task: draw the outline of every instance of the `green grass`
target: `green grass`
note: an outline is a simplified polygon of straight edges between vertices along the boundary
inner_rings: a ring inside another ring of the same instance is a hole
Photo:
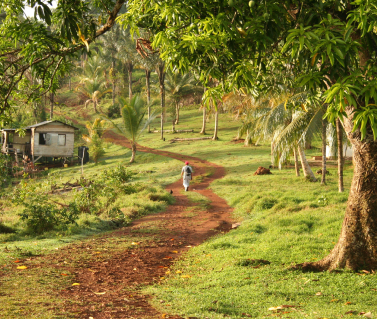
[[[240,227],[192,249],[175,265],[170,274],[161,284],[147,288],[145,292],[155,294],[154,305],[164,313],[172,313],[201,318],[243,318],[249,316],[256,318],[275,316],[286,318],[342,318],[348,311],[377,313],[375,300],[377,283],[375,274],[342,272],[305,273],[288,269],[292,264],[320,260],[332,249],[339,236],[352,176],[351,163],[346,163],[344,175],[346,193],[338,194],[336,168],[330,165],[329,169],[333,174],[327,177],[327,184],[311,183],[294,175],[294,169],[272,170],[273,175],[257,176],[252,175],[259,166],[269,167],[270,161],[270,146],[266,145],[248,147],[232,142],[239,124],[224,114],[220,115],[219,141],[205,141],[169,143],[170,139],[177,137],[200,137],[201,120],[202,112],[195,108],[187,108],[181,112],[180,123],[176,129],[194,129],[194,133],[165,134],[166,141],[159,140],[160,135],[144,133],[138,143],[142,145],[204,159],[226,167],[227,175],[211,184],[211,188],[234,208],[234,219],[241,222]],[[68,243],[108,229],[95,216],[81,216],[79,221],[81,233],[73,229],[71,235],[57,233],[45,234],[44,238],[20,237],[16,234],[0,234],[0,263],[10,267],[14,259],[22,256],[53,253]],[[178,180],[182,162],[163,157],[138,152],[135,163],[129,167],[137,173],[137,181],[150,186],[140,197],[136,195],[127,197],[124,209],[130,211],[139,210],[143,212],[144,204],[153,205],[154,201],[150,199],[151,194],[164,195],[162,186]],[[115,167],[119,163],[126,164],[131,154],[129,150],[109,144],[105,156],[100,165],[89,164],[85,166],[85,176],[95,177],[99,170]],[[75,179],[80,173],[79,166],[50,171],[51,175],[62,182]],[[17,228],[17,217],[7,207],[0,216],[4,225]],[[187,192],[191,201],[205,207],[209,202],[197,193]],[[134,232],[157,234],[160,228],[158,223]],[[279,312],[267,309],[282,305],[294,305]],[[185,217],[195,218],[197,210],[189,208]],[[307,151],[307,157],[320,154],[320,150],[315,149]],[[213,131],[213,118],[207,125],[208,137]],[[268,260],[270,264],[260,265],[254,260]],[[157,118],[151,126],[158,128],[159,124]],[[158,210],[150,206],[149,212]],[[193,182],[200,183],[202,179],[198,178]],[[7,290],[15,283],[10,281]],[[5,243],[8,238],[15,239]],[[177,270],[183,271],[178,276]],[[58,282],[57,286],[65,285]]]

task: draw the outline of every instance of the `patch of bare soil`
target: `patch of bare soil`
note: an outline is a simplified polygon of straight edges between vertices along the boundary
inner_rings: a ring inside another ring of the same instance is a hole
[[[224,200],[215,194],[208,188],[211,182],[225,175],[225,168],[198,158],[178,154],[139,146],[138,151],[146,152],[165,156],[180,160],[188,160],[194,169],[196,176],[201,175],[205,176],[200,184],[191,186],[189,191],[195,191],[207,197],[211,202],[205,210],[199,211],[195,204],[189,201],[184,192],[181,179],[167,187],[168,191],[172,190],[176,200],[175,204],[171,205],[162,213],[147,216],[132,223],[131,227],[125,227],[107,236],[117,236],[122,238],[126,236],[145,236],[145,230],[151,225],[156,224],[160,226],[155,240],[150,240],[134,249],[127,249],[115,252],[106,258],[97,260],[93,258],[74,267],[68,271],[75,274],[75,282],[81,284],[68,288],[60,293],[66,300],[66,309],[62,310],[63,313],[75,313],[77,318],[92,318],[96,319],[119,318],[183,318],[178,315],[169,315],[161,314],[149,304],[150,296],[143,295],[139,290],[144,286],[158,282],[170,266],[184,253],[192,246],[198,245],[210,237],[221,232],[225,232],[231,229],[231,209]],[[125,138],[113,132],[108,132],[106,137],[111,138],[114,143],[127,147],[131,146]],[[85,245],[69,245],[62,253],[61,259],[70,254],[70,249],[74,247],[76,255],[89,250]],[[190,207],[195,208],[195,214],[187,214]],[[100,236],[93,241],[106,240],[106,236]],[[205,174],[209,172],[213,173],[208,178]]]

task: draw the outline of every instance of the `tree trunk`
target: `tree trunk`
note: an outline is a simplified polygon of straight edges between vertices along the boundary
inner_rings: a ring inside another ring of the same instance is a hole
[[[132,142],[131,143],[131,149],[132,155],[130,161],[130,163],[133,163],[135,159],[136,153],[136,143]]]
[[[322,173],[321,184],[324,185],[326,184],[326,135],[327,121],[324,119],[322,119]]]
[[[132,70],[130,71],[129,69],[128,74],[129,90],[129,98],[131,102],[132,96]]]
[[[215,140],[219,139],[218,138],[218,111],[216,111],[215,114],[215,123],[214,134],[212,139]]]
[[[176,113],[175,124],[178,125],[179,123],[179,108],[180,110],[179,105],[177,102],[176,107]]]
[[[146,82],[147,96],[148,114],[148,119],[150,119],[151,114],[150,97],[150,81],[151,71],[147,69],[145,70]],[[148,133],[152,132],[151,131],[150,128],[150,124],[148,124]]]
[[[52,91],[50,94],[50,120],[54,119],[53,118],[54,108],[54,94]]]
[[[112,64],[111,72],[112,86],[112,104],[115,105],[116,84],[115,69],[115,62],[113,59]]]
[[[202,130],[201,128],[200,134],[206,134],[206,130],[205,132],[206,126],[206,108],[207,107],[203,106],[203,115]]]
[[[298,145],[298,152],[299,154],[302,167],[305,178],[313,182],[317,181],[310,167],[308,162],[307,162],[305,154],[303,150],[302,146]]]
[[[304,263],[295,267],[307,270],[334,270],[338,268],[345,268],[353,270],[368,270],[377,269],[377,170],[377,141],[374,141],[371,129],[369,128],[365,139],[361,141],[361,135],[359,129],[352,133],[353,125],[354,108],[348,107],[346,111],[348,118],[344,118],[344,127],[348,137],[352,145],[354,157],[354,173],[342,228],[339,240],[330,254],[320,261],[313,263]]]
[[[132,96],[132,77],[133,69],[133,65],[132,61],[127,61],[126,63],[126,67],[128,75],[128,79],[129,93],[129,99],[131,102]]]
[[[338,147],[338,186],[339,192],[344,192],[343,173],[343,137],[341,124],[339,119],[337,119],[336,122],[337,139]]]
[[[300,172],[298,160],[297,147],[294,147],[293,151],[294,153],[294,158],[295,168],[296,176],[298,177],[300,176]]]
[[[161,140],[164,140],[163,131],[164,112],[165,108],[165,88],[164,84],[165,76],[165,64],[164,62],[160,62],[157,66],[156,71],[158,75],[159,81],[160,90],[161,106]]]

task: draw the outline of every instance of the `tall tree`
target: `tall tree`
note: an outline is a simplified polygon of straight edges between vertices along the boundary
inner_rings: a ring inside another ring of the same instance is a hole
[[[175,119],[173,119],[175,125],[179,124],[179,116],[180,104],[183,98],[188,95],[198,93],[202,93],[203,91],[202,87],[197,85],[199,83],[195,79],[193,75],[189,73],[183,75],[178,72],[168,71],[166,74],[165,85],[166,95],[173,105],[175,109]]]
[[[163,132],[164,124],[165,104],[165,73],[166,75],[165,68],[165,62],[161,60],[158,61],[156,68],[156,72],[158,76],[159,85],[160,91],[161,111],[161,126],[160,124],[161,130],[161,140],[164,140],[164,136]]]
[[[144,121],[146,110],[143,101],[139,95],[135,95],[130,102],[126,102],[124,98],[121,103],[124,105],[122,109],[122,113],[123,127],[119,127],[119,126],[113,123],[116,129],[130,141],[131,145],[131,156],[130,163],[133,163],[135,159],[137,148],[137,141],[140,135],[145,129],[153,118],[153,117]]]
[[[300,265],[305,268],[326,269],[346,268],[353,269],[377,268],[376,254],[377,250],[377,170],[373,169],[377,156],[377,118],[377,92],[375,88],[377,84],[377,39],[374,32],[377,27],[377,8],[372,0],[341,1],[337,0],[321,1],[266,0],[245,2],[223,1],[199,2],[195,0],[166,0],[162,5],[156,0],[129,0],[129,12],[124,17],[125,21],[144,27],[149,27],[155,31],[154,45],[160,49],[161,55],[170,65],[185,70],[194,65],[200,68],[202,77],[212,76],[218,79],[224,79],[224,69],[231,85],[247,87],[250,91],[259,92],[270,87],[262,81],[268,72],[269,62],[278,55],[286,69],[293,68],[298,71],[294,84],[312,92],[325,92],[326,103],[328,103],[327,118],[331,122],[340,117],[354,152],[354,176],[340,238],[331,253],[321,261]]]
[[[0,3],[0,10],[5,12],[5,17],[0,25],[0,120],[4,123],[10,120],[9,111],[13,105],[17,105],[22,101],[30,101],[37,100],[42,96],[57,89],[55,78],[64,75],[73,67],[71,60],[78,52],[88,49],[91,42],[111,29],[119,12],[124,4],[124,0],[119,0],[103,2],[86,2],[71,0],[59,1],[54,11],[42,0],[33,1],[29,0],[25,1],[10,0]],[[35,20],[24,16],[24,12],[26,5],[35,8]],[[28,72],[32,73],[34,77],[39,79],[38,83],[32,84],[30,78],[26,77]],[[98,15],[103,16],[99,23]],[[18,39],[10,42],[9,39]],[[93,14],[94,10],[98,14]]]

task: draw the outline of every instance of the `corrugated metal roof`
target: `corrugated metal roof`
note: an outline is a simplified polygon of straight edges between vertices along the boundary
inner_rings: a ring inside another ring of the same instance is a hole
[[[63,124],[74,128],[75,129],[79,129],[75,127],[66,123],[56,120],[48,120],[50,121],[46,121],[38,123],[37,124],[31,125],[23,129],[29,129],[38,127],[54,122],[58,122]]]

